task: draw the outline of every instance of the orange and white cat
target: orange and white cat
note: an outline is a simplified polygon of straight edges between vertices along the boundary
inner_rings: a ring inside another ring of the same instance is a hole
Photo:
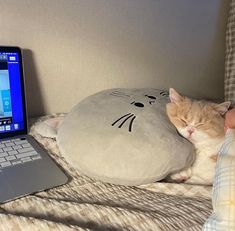
[[[219,150],[222,145],[225,136],[224,125],[224,120],[223,116],[227,111],[230,106],[230,102],[226,102],[219,104],[205,101],[193,100],[186,97],[182,96],[173,89],[171,87],[169,91],[170,103],[166,105],[167,114],[170,120],[177,129],[179,133],[187,139],[194,145],[196,153],[195,161],[191,167],[180,172],[171,175],[170,178],[175,181],[195,184],[212,185],[214,176],[216,161]]]

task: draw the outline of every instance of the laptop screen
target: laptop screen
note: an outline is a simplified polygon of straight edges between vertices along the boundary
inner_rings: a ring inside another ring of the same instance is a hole
[[[22,60],[21,53],[19,48],[7,47],[0,47],[0,138],[3,137],[15,135],[20,134],[26,132],[25,104],[24,95],[23,77],[22,64]]]

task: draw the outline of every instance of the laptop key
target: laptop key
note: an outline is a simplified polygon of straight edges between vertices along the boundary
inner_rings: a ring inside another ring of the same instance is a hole
[[[0,158],[0,162],[5,162],[7,160],[4,158]]]
[[[22,144],[22,146],[23,148],[30,147],[32,146],[28,143],[24,143],[26,144]]]
[[[11,160],[15,160],[17,158],[13,155],[11,156],[4,157],[6,158],[6,160],[10,161]]]
[[[15,156],[19,159],[32,156],[37,155],[39,154],[35,151],[33,151],[31,152],[24,153],[18,154]]]
[[[0,158],[3,157],[8,156],[8,153],[6,152],[2,152],[4,153],[0,153]]]
[[[8,151],[12,151],[13,150],[12,147],[7,147],[3,148],[3,151],[8,152]]]
[[[2,167],[7,167],[12,165],[10,161],[5,161],[7,162],[1,162],[0,165]]]
[[[11,151],[8,152],[9,155],[14,155],[19,153],[15,150]]]
[[[41,159],[41,156],[39,155],[35,155],[37,156],[32,156],[31,158],[32,160],[36,160]]]
[[[26,140],[21,140],[13,142],[17,145],[28,143],[28,141]]]
[[[20,145],[16,145],[12,147],[14,150],[17,150],[22,148],[22,146]]]
[[[5,143],[6,148],[7,147],[12,146],[15,144],[11,142],[7,142],[9,143]]]
[[[32,147],[27,147],[29,148],[23,148],[18,150],[19,153],[24,153],[36,150]]]
[[[4,148],[5,147],[5,143],[4,145],[1,141],[0,148]]]
[[[14,160],[16,161],[11,161],[12,165],[15,165],[23,163],[19,160]]]
[[[31,161],[31,158],[29,157],[25,157],[27,158],[22,158],[21,161],[23,162],[27,162]]]

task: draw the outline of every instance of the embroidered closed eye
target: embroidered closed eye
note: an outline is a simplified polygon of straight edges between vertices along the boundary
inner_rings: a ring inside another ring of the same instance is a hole
[[[144,95],[147,97],[151,99],[157,100],[156,99],[156,97],[154,96],[148,95]]]
[[[149,104],[152,105],[154,102],[155,104],[155,102],[157,98],[155,96],[149,95],[145,95],[145,98],[146,96],[149,100]]]

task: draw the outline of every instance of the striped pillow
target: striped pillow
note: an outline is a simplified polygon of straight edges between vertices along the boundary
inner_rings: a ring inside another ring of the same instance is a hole
[[[205,231],[229,231],[235,230],[235,129],[228,129],[226,136],[225,141],[220,151],[219,156],[218,162],[217,162],[215,178],[213,186],[212,198],[213,208],[213,212],[209,219],[205,222],[203,229]]]
[[[227,101],[228,100],[232,101],[233,105],[235,105],[235,0],[232,0],[231,2],[229,15],[226,33],[226,48],[225,67],[225,80],[224,84],[225,96],[225,100]]]

